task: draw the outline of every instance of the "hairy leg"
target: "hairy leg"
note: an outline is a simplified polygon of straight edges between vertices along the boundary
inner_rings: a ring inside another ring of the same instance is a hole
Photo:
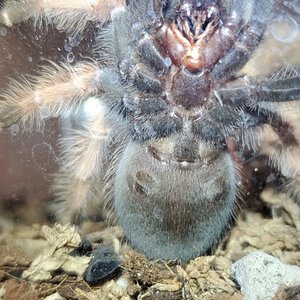
[[[288,180],[287,189],[296,201],[300,201],[300,191],[299,187],[300,179],[300,167],[299,163],[300,157],[300,111],[299,107],[300,93],[300,74],[299,67],[287,67],[261,81],[252,80],[252,78],[245,77],[238,80],[229,82],[226,87],[215,91],[213,95],[224,103],[233,105],[233,107],[247,108],[248,112],[245,116],[245,136],[243,139],[246,145],[250,145],[254,149],[260,149],[260,154],[269,157],[270,164],[277,168]],[[257,125],[263,126],[261,130],[256,130]]]
[[[260,43],[267,28],[271,21],[275,0],[252,0],[250,4],[251,6],[251,12],[248,20],[244,20],[245,24],[242,24],[241,28],[238,33],[236,38],[234,38],[235,42],[233,46],[228,51],[220,61],[214,68],[212,72],[212,77],[216,80],[223,78],[229,78],[246,64],[253,53]],[[247,2],[243,0],[235,0],[233,7],[233,15],[236,16],[242,15],[246,18],[247,13],[244,8],[247,7]],[[227,31],[223,30],[225,39],[226,37]],[[235,26],[238,26],[237,21]]]
[[[214,90],[214,96],[225,104],[233,105],[236,107],[248,107],[253,109],[258,108],[269,110],[271,111],[275,103],[281,103],[293,101],[300,99],[300,71],[299,67],[286,67],[263,80],[258,81],[250,77],[243,77],[234,81],[228,82],[223,88]]]
[[[103,72],[99,69],[97,65],[89,63],[82,63],[78,64],[74,67],[69,65],[57,65],[52,63],[52,66],[43,68],[41,72],[41,76],[26,78],[11,81],[8,89],[0,94],[0,127],[6,127],[14,123],[16,123],[29,130],[42,130],[44,125],[44,120],[52,117],[67,116],[84,100],[91,95],[96,95],[100,93],[102,88],[101,83]]]
[[[260,153],[269,157],[270,164],[274,166],[286,177],[287,181],[285,188],[296,202],[300,203],[300,146],[299,148],[300,140],[300,111],[298,102],[295,102],[288,105],[280,105],[282,106],[280,110],[283,120],[281,126],[273,127],[269,125],[265,125],[262,132],[261,147]]]
[[[24,0],[20,1],[12,0],[4,1],[2,9],[0,6],[0,23],[9,26],[32,18],[35,24],[40,25],[44,22],[47,24],[49,22],[54,24],[60,30],[76,32],[83,30],[86,26],[87,22],[92,21],[99,22],[108,20],[110,17],[110,12],[115,8],[124,4],[125,0],[93,0],[89,1],[85,0],[68,0],[64,1],[52,0]]]
[[[100,104],[97,108],[97,113],[84,124],[85,129],[76,130],[68,129],[61,141],[61,149],[62,153],[60,159],[61,163],[60,172],[56,175],[53,188],[56,196],[54,208],[59,220],[64,223],[80,223],[80,218],[85,217],[91,213],[95,214],[94,210],[103,207],[103,199],[102,190],[104,186],[104,177],[108,163],[105,159],[110,141],[111,128],[106,119],[106,108]],[[99,101],[99,99],[94,98],[94,101]]]

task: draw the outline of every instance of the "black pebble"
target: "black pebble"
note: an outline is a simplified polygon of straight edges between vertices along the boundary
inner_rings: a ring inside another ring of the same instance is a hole
[[[112,277],[118,273],[120,264],[121,264],[121,260],[119,256],[114,251],[113,247],[109,246],[101,246],[93,252],[91,261],[90,261],[89,265],[84,274],[84,280],[91,285],[95,285],[96,284],[112,278]]]

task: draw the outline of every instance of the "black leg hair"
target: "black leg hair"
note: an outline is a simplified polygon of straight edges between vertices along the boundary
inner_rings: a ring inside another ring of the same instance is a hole
[[[267,26],[269,17],[271,17],[274,4],[274,0],[255,0],[252,4],[252,11],[249,20],[242,28],[241,33],[233,46],[213,69],[212,76],[214,80],[219,80],[224,78],[228,78],[243,67],[248,61],[250,57],[260,43]],[[237,0],[233,7],[233,14],[239,15],[243,13],[243,7],[247,4],[242,0]]]
[[[260,82],[256,81],[251,78],[245,77],[236,81],[231,82],[224,88],[218,89],[214,91],[214,95],[220,102],[220,100],[224,103],[233,105],[237,107],[250,107],[254,108],[258,105],[264,102],[281,103],[298,100],[300,99],[300,68],[288,67],[276,73],[269,78]]]

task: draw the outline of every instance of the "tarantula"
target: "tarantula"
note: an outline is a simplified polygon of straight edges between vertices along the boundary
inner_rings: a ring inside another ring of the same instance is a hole
[[[296,193],[300,175],[291,163],[286,171],[285,159],[291,161],[298,142],[297,130],[292,126],[285,126],[286,132],[280,135],[281,126],[286,121],[277,105],[300,99],[300,73],[297,67],[286,67],[265,79],[245,77],[239,73],[259,46],[274,15],[275,0],[219,0],[131,0],[124,3],[120,1],[45,1],[5,1],[0,11],[0,21],[9,26],[30,18],[36,23],[51,22],[59,29],[75,34],[81,31],[91,22],[99,24],[95,49],[92,54],[93,60],[83,61],[74,66],[63,64],[44,67],[39,77],[29,78],[11,82],[9,89],[2,93],[0,105],[0,122],[2,128],[17,123],[28,130],[42,130],[46,119],[54,117],[68,117],[85,103],[93,103],[93,112],[85,117],[80,128],[69,132],[62,138],[61,167],[54,184],[58,215],[63,222],[74,222],[93,202],[106,203],[111,206],[132,245],[152,259],[187,260],[205,252],[215,245],[235,211],[241,173],[240,153],[249,148],[255,155],[262,145],[262,127],[267,124],[282,137],[280,149],[269,153],[271,162],[290,179]],[[289,145],[284,138],[289,131]]]

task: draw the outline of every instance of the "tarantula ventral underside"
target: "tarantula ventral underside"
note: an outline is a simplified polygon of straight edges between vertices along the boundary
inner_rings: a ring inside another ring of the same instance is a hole
[[[239,73],[259,46],[274,15],[275,0],[243,0],[131,0],[124,3],[120,1],[50,1],[44,2],[24,0],[5,2],[0,11],[0,22],[9,25],[31,18],[36,23],[50,21],[60,30],[76,33],[84,29],[90,22],[99,23],[95,48],[92,54],[93,60],[85,60],[75,65],[53,63],[42,69],[40,76],[11,82],[10,87],[1,94],[0,121],[2,128],[16,123],[30,130],[42,130],[45,119],[53,117],[67,117],[87,102],[94,104],[93,112],[86,115],[79,129],[67,132],[61,142],[61,166],[54,185],[58,215],[63,222],[73,222],[93,202],[106,203],[110,205],[131,244],[152,259],[187,260],[206,251],[214,245],[228,224],[234,212],[239,189],[240,171],[239,153],[248,148],[256,154],[261,144],[261,128],[265,123],[275,128],[283,123],[282,115],[275,105],[300,99],[300,72],[296,67],[286,67],[269,77],[261,79],[247,77]],[[284,152],[276,152],[269,159],[282,172]],[[297,186],[299,173],[290,171],[291,182]],[[293,145],[289,145],[289,150],[298,143],[295,135]]]

